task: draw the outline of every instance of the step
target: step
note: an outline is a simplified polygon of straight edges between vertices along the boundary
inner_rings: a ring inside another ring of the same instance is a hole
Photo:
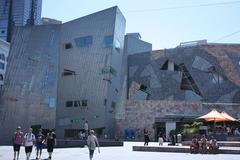
[[[188,146],[165,146],[161,147],[147,146],[133,146],[133,151],[151,152],[164,152],[181,153],[190,153],[190,147]],[[219,152],[219,154],[240,154],[240,147],[220,147]]]

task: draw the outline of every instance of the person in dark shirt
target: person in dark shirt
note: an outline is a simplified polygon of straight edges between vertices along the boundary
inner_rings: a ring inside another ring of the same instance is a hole
[[[42,152],[44,141],[45,143],[45,137],[42,133],[42,129],[39,129],[39,132],[36,136],[36,152],[37,150],[36,155],[36,160],[41,159]]]
[[[49,155],[49,159],[53,158],[52,157],[52,152],[53,154],[54,145],[55,147],[57,143],[56,142],[56,135],[51,129],[47,135],[46,139],[47,147],[47,151]]]
[[[149,133],[147,129],[144,129],[144,146],[148,146],[149,140],[150,142]]]

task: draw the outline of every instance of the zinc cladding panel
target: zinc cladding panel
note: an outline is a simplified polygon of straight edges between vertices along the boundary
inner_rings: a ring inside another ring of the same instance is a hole
[[[103,75],[100,74],[101,68],[105,66],[105,58],[111,54],[111,49],[104,47],[104,36],[113,34],[114,30],[115,12],[115,8],[111,9],[105,10],[88,16],[80,18],[76,20],[63,24],[62,28],[61,41],[62,44],[71,42],[73,44],[73,48],[66,50],[62,48],[60,60],[60,69],[61,73],[64,69],[69,69],[75,71],[77,75],[73,76],[63,77],[59,76],[58,104],[57,113],[57,117],[61,118],[69,116],[73,118],[76,117],[84,117],[88,119],[91,127],[95,128],[104,127],[104,99],[106,98],[107,86],[108,82],[103,81]],[[74,109],[70,109],[65,108],[65,102],[70,99],[74,99],[78,100],[87,99],[88,103],[89,111],[87,112],[81,112]],[[83,37],[86,36],[92,36],[93,38],[92,45],[84,47],[78,47],[74,41],[75,38]],[[71,124],[72,128],[79,126],[79,124]],[[109,57],[106,63],[110,65],[110,61]],[[96,115],[100,117],[97,120],[95,117]]]
[[[58,26],[48,26],[44,27],[40,27],[24,27],[16,28],[12,43],[13,43],[9,56],[9,63],[6,76],[6,85],[4,86],[3,101],[4,115],[6,115],[0,128],[1,131],[4,131],[0,138],[11,135],[16,126],[21,125],[25,129],[34,124],[41,124],[43,128],[50,128],[54,127],[55,119],[55,110],[42,103],[46,97],[54,97],[56,100],[57,94],[57,78],[56,78],[54,83],[49,83],[47,78],[51,72],[55,73],[57,77],[58,71],[58,61],[59,33],[60,31]],[[13,124],[10,127],[9,124]]]

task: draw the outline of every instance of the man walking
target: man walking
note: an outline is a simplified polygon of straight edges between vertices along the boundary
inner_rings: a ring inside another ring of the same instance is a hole
[[[36,156],[36,160],[41,159],[41,157],[44,141],[45,143],[45,137],[42,133],[42,129],[39,129],[39,132],[36,137],[36,151],[37,149]]]
[[[19,126],[18,126],[15,133],[14,134],[12,141],[13,139],[14,158],[13,160],[18,160],[19,158],[19,154],[21,145],[23,145],[24,141],[24,135],[21,131],[21,127]]]
[[[32,133],[33,129],[31,128],[30,127],[28,133],[26,133],[24,137],[25,139],[25,148],[26,156],[26,160],[30,160],[30,156],[31,156],[33,146],[35,142],[35,135]]]
[[[96,144],[98,147],[98,152],[100,153],[99,143],[97,138],[94,134],[94,131],[92,130],[90,130],[90,135],[88,136],[87,143],[89,150],[89,154],[90,160],[94,159],[93,158],[93,155],[96,148]]]

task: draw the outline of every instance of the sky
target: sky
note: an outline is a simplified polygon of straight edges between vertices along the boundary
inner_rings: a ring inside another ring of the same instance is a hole
[[[182,42],[201,40],[205,39],[209,42],[220,43],[240,43],[240,0],[43,0],[42,17],[54,18],[65,22],[105,9],[117,5],[120,9],[127,20],[126,27],[126,33],[139,32],[143,40],[153,44],[153,49],[174,48]]]

